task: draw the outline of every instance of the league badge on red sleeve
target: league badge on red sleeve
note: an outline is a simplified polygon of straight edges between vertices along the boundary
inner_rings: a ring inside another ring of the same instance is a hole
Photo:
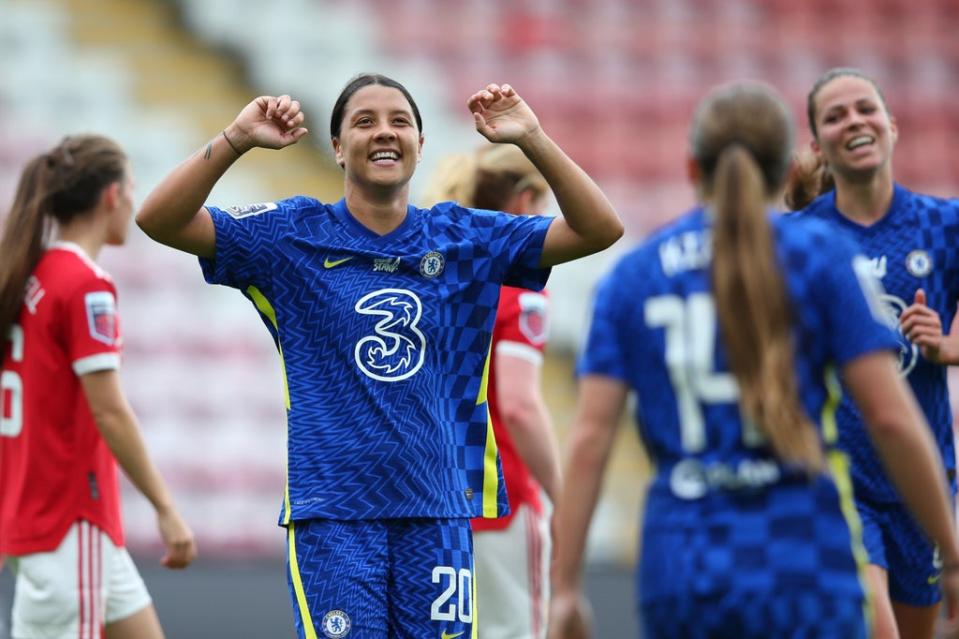
[[[116,341],[116,305],[114,295],[107,291],[99,291],[86,294],[84,299],[90,336],[94,339],[108,345],[114,345]]]
[[[519,297],[519,304],[521,312],[519,320],[519,326],[522,333],[531,343],[539,345],[547,341],[549,332],[548,309],[548,300],[544,295],[537,293],[522,293]]]

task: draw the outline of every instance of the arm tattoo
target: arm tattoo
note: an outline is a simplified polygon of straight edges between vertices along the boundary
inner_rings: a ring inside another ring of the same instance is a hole
[[[204,158],[205,160],[209,160],[211,156],[213,143],[212,144],[212,140],[207,146],[204,154]]]

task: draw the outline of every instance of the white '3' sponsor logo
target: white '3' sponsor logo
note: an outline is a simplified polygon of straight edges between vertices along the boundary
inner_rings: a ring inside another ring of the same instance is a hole
[[[364,337],[357,342],[354,351],[355,362],[363,373],[373,379],[386,382],[396,382],[410,377],[421,368],[425,357],[426,339],[417,326],[422,313],[422,302],[413,292],[403,289],[380,289],[364,296],[355,304],[355,310],[362,315],[381,316],[374,328],[374,334]]]
[[[898,352],[899,364],[898,369],[901,377],[905,377],[909,375],[916,365],[918,358],[918,347],[907,339],[902,333],[899,324],[899,318],[902,313],[908,306],[902,299],[894,295],[886,293],[880,296],[880,298],[887,308],[892,322],[894,322],[900,343],[899,354]]]

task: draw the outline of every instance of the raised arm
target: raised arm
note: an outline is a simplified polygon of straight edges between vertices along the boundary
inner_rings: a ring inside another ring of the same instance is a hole
[[[946,486],[945,470],[925,419],[911,392],[898,375],[893,355],[887,352],[879,352],[857,358],[843,368],[843,378],[862,414],[874,444],[893,483],[909,509],[931,539],[937,544],[943,564],[942,584],[950,619],[955,621],[959,596],[959,548]]]
[[[516,144],[534,164],[548,183],[564,216],[551,224],[546,237],[540,266],[550,266],[582,257],[607,248],[623,235],[623,223],[596,183],[544,133],[535,114],[510,85],[491,84],[469,98],[468,106],[473,115],[477,131],[492,142]]]
[[[156,241],[198,256],[210,258],[215,257],[215,232],[212,219],[204,204],[214,186],[232,164],[245,152],[256,147],[278,149],[294,144],[308,132],[302,126],[304,115],[298,102],[285,95],[280,97],[260,96],[247,105],[226,129],[212,138],[208,144],[179,165],[148,195],[136,217],[137,223],[144,232]]]
[[[192,561],[196,554],[193,534],[178,512],[165,483],[147,453],[135,416],[120,387],[119,376],[115,370],[104,370],[81,375],[80,379],[83,390],[100,433],[122,469],[134,485],[150,502],[156,511],[159,531],[167,550],[160,563],[170,568],[184,568]]]
[[[589,636],[589,607],[581,592],[581,573],[590,523],[598,498],[617,426],[625,405],[628,389],[622,381],[600,375],[586,375],[580,380],[576,413],[570,435],[570,446],[564,469],[564,485],[554,516],[557,522],[557,545],[549,628],[549,639],[584,639]]]

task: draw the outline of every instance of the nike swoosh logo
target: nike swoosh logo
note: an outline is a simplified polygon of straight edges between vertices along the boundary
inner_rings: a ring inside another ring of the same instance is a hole
[[[465,631],[454,634],[448,634],[447,632],[443,631],[441,635],[441,639],[455,639],[460,636],[464,634]]]
[[[334,260],[329,259],[331,258],[326,258],[324,261],[324,267],[328,269],[333,268],[350,260],[354,258],[351,256],[345,258]]]
[[[939,582],[941,578],[941,574],[936,574],[938,575],[932,575],[927,578],[927,582],[929,585],[933,585]]]

